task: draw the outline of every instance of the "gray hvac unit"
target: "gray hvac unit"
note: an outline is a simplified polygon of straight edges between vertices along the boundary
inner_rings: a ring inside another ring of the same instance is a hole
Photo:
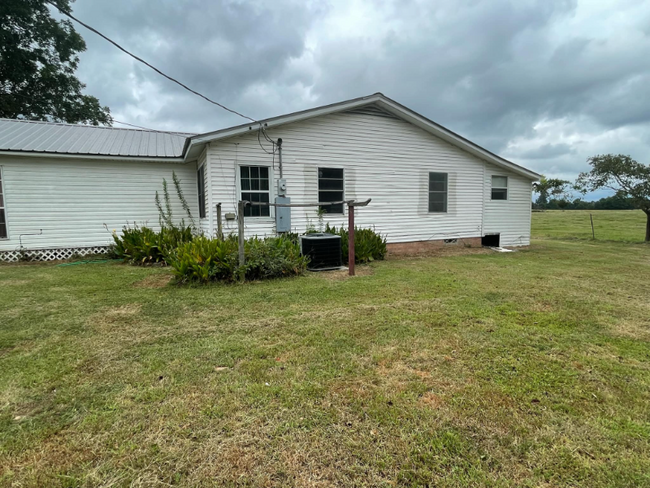
[[[310,260],[308,267],[309,270],[324,270],[341,268],[342,264],[341,236],[327,233],[315,233],[305,235],[300,237],[301,251],[303,255],[309,256]]]

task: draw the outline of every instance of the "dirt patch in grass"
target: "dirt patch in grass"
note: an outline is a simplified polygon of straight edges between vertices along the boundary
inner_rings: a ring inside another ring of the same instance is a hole
[[[133,286],[136,288],[153,288],[151,289],[164,288],[172,281],[173,277],[171,274],[154,274],[134,283]]]
[[[374,270],[371,266],[364,265],[360,266],[355,266],[355,276],[349,276],[349,270],[347,269],[331,271],[326,271],[314,273],[313,275],[326,280],[333,281],[342,281],[350,279],[353,279],[357,277],[370,276],[374,274]]]
[[[442,405],[443,401],[440,395],[438,395],[432,392],[425,392],[420,398],[420,402],[421,404],[433,409],[438,409]]]

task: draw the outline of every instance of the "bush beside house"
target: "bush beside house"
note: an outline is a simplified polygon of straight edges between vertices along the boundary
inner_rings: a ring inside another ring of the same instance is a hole
[[[309,258],[300,253],[299,235],[295,234],[286,234],[276,237],[246,239],[244,244],[245,266],[239,266],[239,248],[237,236],[231,235],[223,239],[213,239],[203,236],[197,228],[181,189],[177,175],[173,173],[174,186],[191,225],[186,225],[184,219],[179,226],[174,223],[167,182],[163,179],[163,199],[156,193],[155,202],[158,209],[161,230],[157,232],[145,226],[125,226],[120,234],[113,232],[114,245],[110,254],[133,265],[151,265],[155,264],[170,265],[178,283],[221,281],[230,282],[240,279],[259,280],[298,275],[306,270]],[[355,262],[363,264],[386,256],[386,239],[372,229],[355,229]],[[337,229],[328,225],[324,231],[341,236],[344,263],[348,261],[348,231],[342,228]]]
[[[298,275],[304,272],[308,263],[308,257],[301,255],[298,234],[289,234],[276,237],[259,238],[255,237],[245,240],[245,266],[239,267],[238,240],[236,235],[231,235],[223,239],[213,239],[200,235],[195,235],[192,227],[163,227],[159,233],[147,227],[139,227],[135,225],[125,227],[120,234],[114,232],[113,237],[115,242],[112,252],[113,256],[135,265],[151,265],[158,264],[170,266],[178,282],[187,283],[205,283],[213,281],[232,282],[242,278],[249,280],[259,280]],[[386,254],[386,239],[371,229],[355,229],[355,262],[364,263],[384,259]],[[348,258],[348,233],[346,229],[327,226],[326,231],[341,236],[344,263]]]

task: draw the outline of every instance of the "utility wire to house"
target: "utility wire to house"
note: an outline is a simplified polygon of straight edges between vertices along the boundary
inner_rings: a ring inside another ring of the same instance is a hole
[[[186,133],[178,131],[172,131],[164,130],[152,129],[138,125],[117,120],[118,119],[113,119],[114,122],[119,124],[124,125],[135,128],[152,132],[161,133],[163,133],[175,135],[186,135]]]
[[[257,122],[256,120],[234,110],[229,108],[222,104],[213,100],[197,91],[191,88],[174,78],[168,75],[148,62],[127,50],[119,44],[89,25],[78,19],[69,12],[63,10],[55,3],[51,1],[46,1],[46,3],[54,7],[63,15],[73,20],[87,29],[96,34],[115,46],[120,50],[141,63],[147,66],[165,78],[177,84],[186,90],[225,110],[231,113],[239,116],[252,122]]]

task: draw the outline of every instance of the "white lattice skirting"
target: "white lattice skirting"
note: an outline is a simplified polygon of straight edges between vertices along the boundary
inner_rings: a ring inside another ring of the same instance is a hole
[[[107,253],[110,247],[105,246],[99,246],[97,247],[67,248],[52,249],[13,251],[8,251],[0,252],[0,261],[7,262],[16,262],[21,260],[32,261],[43,261],[64,260],[72,258],[74,256],[83,256]]]

